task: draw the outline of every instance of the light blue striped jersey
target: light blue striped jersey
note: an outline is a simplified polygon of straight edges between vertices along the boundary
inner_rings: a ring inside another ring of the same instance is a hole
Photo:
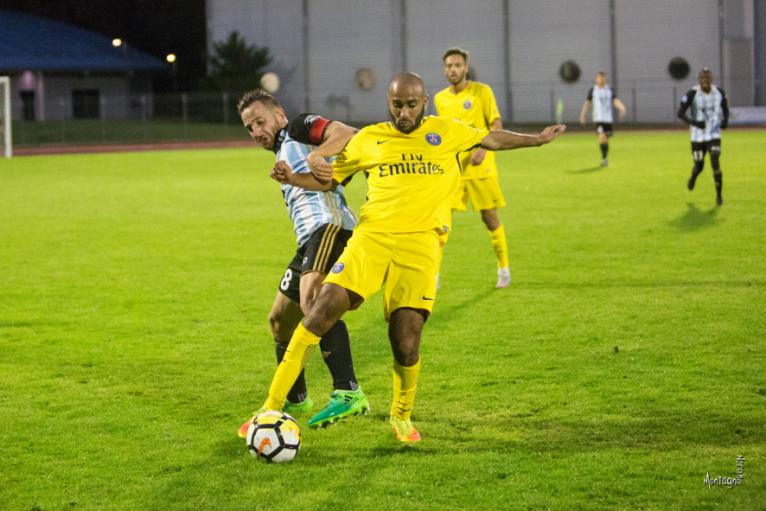
[[[325,224],[332,224],[351,231],[357,225],[357,218],[348,206],[343,193],[344,187],[340,184],[332,191],[321,192],[311,191],[298,187],[282,184],[281,189],[288,212],[293,223],[298,245],[301,246],[306,243],[315,230]],[[310,173],[306,160],[307,156],[314,146],[304,144],[292,139],[289,134],[283,132],[284,138],[276,154],[276,160],[288,163],[292,169],[293,173]]]

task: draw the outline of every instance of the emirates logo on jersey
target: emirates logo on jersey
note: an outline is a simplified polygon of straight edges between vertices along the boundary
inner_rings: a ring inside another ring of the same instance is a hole
[[[469,110],[470,110],[472,106],[472,102],[470,100],[466,100],[463,104],[464,109]]]

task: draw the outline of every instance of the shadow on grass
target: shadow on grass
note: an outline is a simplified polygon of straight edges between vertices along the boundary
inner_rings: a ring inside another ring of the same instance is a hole
[[[484,418],[483,427],[474,429],[448,428],[434,433],[432,440],[435,451],[487,452],[507,452],[523,450],[531,453],[548,452],[589,452],[603,450],[647,449],[668,451],[672,450],[699,449],[705,446],[718,447],[737,447],[743,445],[764,442],[763,421],[753,417],[745,417],[713,415],[703,417],[693,414],[676,413],[659,414],[654,417],[608,417],[577,421],[533,418]]]
[[[567,173],[572,174],[584,174],[596,172],[602,169],[603,168],[599,165],[596,166],[574,170],[567,170]]]
[[[439,302],[441,306],[439,306],[436,315],[428,319],[432,323],[437,323],[441,325],[447,324],[457,317],[463,312],[470,312],[472,306],[497,293],[499,291],[494,288],[487,288],[476,293],[460,301],[452,303],[444,303],[444,301]]]
[[[689,232],[713,226],[716,222],[716,216],[720,208],[716,205],[706,211],[702,211],[693,203],[687,202],[687,210],[679,217],[668,222],[669,225],[681,231]]]

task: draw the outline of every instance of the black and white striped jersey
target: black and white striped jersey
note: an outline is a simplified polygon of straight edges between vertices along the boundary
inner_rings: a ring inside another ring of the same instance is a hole
[[[726,95],[723,90],[712,84],[710,90],[707,94],[697,84],[683,96],[678,113],[678,117],[690,124],[690,134],[692,142],[706,142],[721,138],[721,128],[727,126],[729,113]],[[685,114],[689,109],[690,115]],[[705,127],[700,127],[703,123]]]
[[[613,123],[613,100],[618,97],[612,86],[606,85],[602,87],[595,85],[588,91],[587,99],[592,103],[592,119],[594,123]]]

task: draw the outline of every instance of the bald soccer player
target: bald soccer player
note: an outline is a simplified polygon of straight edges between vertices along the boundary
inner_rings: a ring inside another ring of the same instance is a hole
[[[367,173],[368,198],[362,209],[360,221],[346,247],[324,282],[313,307],[296,328],[284,357],[273,378],[267,399],[256,413],[282,409],[289,389],[316,348],[322,336],[349,310],[355,309],[383,286],[384,292],[384,310],[393,357],[393,400],[390,412],[390,421],[398,441],[406,443],[418,442],[422,438],[410,420],[421,363],[419,349],[422,331],[434,304],[440,248],[439,237],[450,230],[451,200],[460,184],[459,154],[481,148],[495,151],[538,146],[551,142],[566,129],[563,125],[550,126],[534,136],[501,130],[489,131],[470,127],[454,120],[424,115],[429,100],[422,79],[414,73],[398,73],[390,82],[387,95],[389,121],[365,127],[353,137],[333,164],[323,163],[314,166],[315,190],[327,190],[342,184],[359,171]],[[274,172],[288,181],[292,169],[283,162],[278,162]]]

